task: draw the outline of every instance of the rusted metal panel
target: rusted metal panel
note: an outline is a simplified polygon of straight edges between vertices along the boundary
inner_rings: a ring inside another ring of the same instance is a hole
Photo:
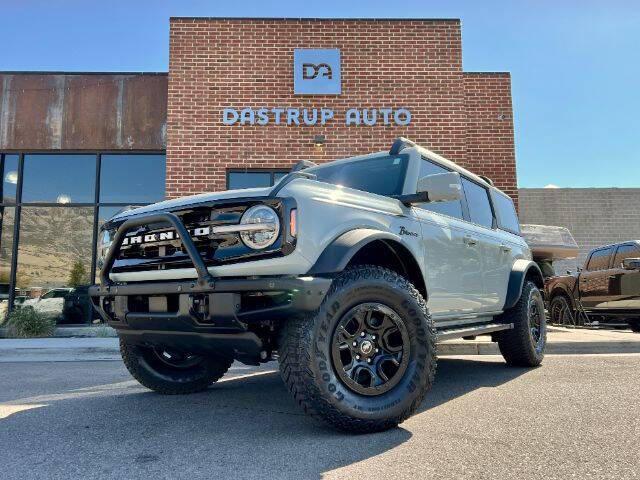
[[[166,144],[167,75],[162,74],[59,74],[5,73],[0,75],[0,150],[163,150]]]
[[[62,132],[62,149],[83,149],[96,148],[103,149],[112,146],[117,148],[117,124],[119,91],[121,90],[122,77],[97,75],[83,76],[67,76],[65,83]]]
[[[167,91],[167,76],[143,75],[141,76],[133,76],[125,79],[124,85],[122,109],[122,135],[120,140],[122,148],[141,149],[153,148],[159,145],[166,146]]]

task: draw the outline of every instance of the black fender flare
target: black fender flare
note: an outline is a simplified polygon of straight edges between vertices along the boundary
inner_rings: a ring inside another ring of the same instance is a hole
[[[539,289],[543,291],[544,285],[544,278],[540,269],[534,261],[523,259],[519,259],[514,262],[510,275],[505,303],[503,310],[507,310],[515,306],[521,296],[524,285],[525,279],[530,276]]]
[[[400,238],[392,233],[368,228],[360,228],[348,231],[336,238],[325,248],[309,271],[307,275],[315,275],[337,273],[341,272],[345,269],[349,262],[360,249],[372,242],[378,240],[392,240],[399,243],[402,243]]]

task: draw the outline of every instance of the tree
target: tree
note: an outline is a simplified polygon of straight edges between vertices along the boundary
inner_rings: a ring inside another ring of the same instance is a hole
[[[68,285],[71,287],[75,287],[86,284],[87,272],[84,265],[82,261],[76,260],[73,265],[69,276]]]

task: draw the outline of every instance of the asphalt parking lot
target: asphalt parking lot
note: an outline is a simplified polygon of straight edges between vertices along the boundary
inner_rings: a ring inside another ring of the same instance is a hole
[[[380,434],[353,436],[333,432],[301,413],[289,397],[271,363],[260,369],[235,366],[228,377],[205,393],[182,397],[159,396],[137,385],[118,361],[34,363],[4,363],[0,365],[0,462],[3,479],[56,478],[312,478],[496,478],[537,479],[596,478],[628,479],[640,476],[638,445],[640,426],[640,354],[609,354],[601,355],[560,355],[547,357],[542,367],[532,370],[508,368],[496,355],[441,358],[436,384],[417,415],[394,430]]]

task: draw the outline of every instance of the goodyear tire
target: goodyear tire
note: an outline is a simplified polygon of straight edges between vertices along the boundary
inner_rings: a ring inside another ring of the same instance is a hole
[[[125,366],[133,377],[144,386],[161,394],[187,394],[202,391],[222,377],[232,365],[232,359],[193,355],[157,347],[130,344],[120,339],[120,350]]]
[[[531,367],[540,365],[543,359],[546,345],[546,320],[542,295],[536,285],[530,281],[526,281],[521,296],[516,305],[501,315],[500,320],[504,323],[513,323],[514,329],[498,332],[497,338],[499,349],[507,364],[514,366]]]
[[[381,431],[394,427],[409,417],[416,411],[433,382],[436,366],[435,334],[425,301],[413,285],[393,271],[375,266],[360,266],[345,271],[336,278],[319,309],[307,318],[287,322],[282,333],[279,351],[280,371],[284,381],[297,403],[307,412],[340,430],[359,433]]]

